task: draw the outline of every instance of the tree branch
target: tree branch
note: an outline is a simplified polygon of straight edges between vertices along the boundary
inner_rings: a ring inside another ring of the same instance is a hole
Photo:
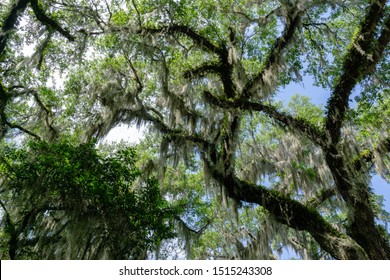
[[[202,77],[206,74],[211,73],[215,73],[220,74],[221,70],[221,66],[217,63],[207,63],[200,65],[200,66],[190,70],[186,71],[183,75],[183,77],[189,79],[187,78],[198,77]]]
[[[173,92],[169,89],[169,70],[165,57],[163,57],[162,62],[162,69],[161,78],[162,90],[163,94],[167,96],[172,102],[174,104],[176,104],[175,109],[179,110],[183,115],[189,119],[200,119],[204,120],[205,119],[203,115],[199,114],[197,111],[192,109],[188,107],[184,100],[177,94]]]
[[[278,65],[280,61],[282,51],[284,50],[291,41],[293,37],[295,31],[299,25],[301,20],[302,11],[298,12],[291,10],[294,16],[292,17],[284,30],[282,35],[277,39],[268,56],[263,69],[249,81],[245,86],[243,92],[243,96],[246,98],[250,98],[258,89],[260,85],[264,83],[265,77],[269,72],[273,75],[277,74],[276,70]]]
[[[361,79],[372,71],[381,58],[385,48],[388,44],[390,39],[390,17],[388,17],[381,35],[377,41],[374,48],[372,42],[375,42],[375,35],[376,29],[382,18],[384,11],[386,0],[373,0],[364,19],[361,24],[359,32],[352,43],[349,51],[346,55],[343,66],[342,74],[336,83],[332,94],[328,101],[327,108],[327,117],[325,127],[331,144],[338,144],[341,134],[341,127],[347,110],[349,105],[349,97],[354,87]]]
[[[314,208],[318,206],[336,194],[335,190],[333,189],[324,189],[317,194],[317,196],[309,200],[306,204],[310,207]]]
[[[43,104],[42,99],[41,101],[37,93],[38,92],[33,91],[32,94],[37,103],[40,108],[45,114],[45,123],[49,130],[51,135],[50,135],[53,139],[57,137],[58,136],[58,132],[53,125],[53,121],[50,119],[53,115],[53,112]]]
[[[12,129],[17,129],[39,140],[41,140],[41,138],[36,134],[26,129],[19,125],[11,123],[8,120],[5,112],[6,106],[9,100],[9,94],[6,90],[2,83],[0,81],[0,119],[1,123],[0,134],[0,139],[4,136],[6,132],[8,127]]]
[[[204,157],[204,162],[214,178],[225,187],[230,197],[238,201],[253,203],[260,205],[270,212],[275,218],[279,222],[292,228],[299,230],[304,230],[310,233],[320,245],[336,259],[368,259],[366,252],[353,240],[348,236],[338,231],[325,221],[317,211],[298,202],[282,195],[276,191],[268,189],[264,187],[252,184],[246,181],[240,179],[233,175],[226,177],[220,172]]]
[[[366,15],[360,26],[360,30],[351,44],[343,64],[342,73],[340,77],[336,83],[332,94],[328,101],[327,108],[327,116],[325,126],[326,134],[328,139],[326,148],[324,149],[325,159],[332,173],[337,189],[346,203],[349,209],[352,209],[347,230],[349,235],[364,248],[371,259],[386,259],[390,258],[390,249],[388,241],[378,229],[375,222],[375,216],[370,199],[370,190],[365,180],[354,178],[355,174],[360,174],[361,163],[356,163],[349,166],[338,147],[341,136],[341,129],[349,103],[349,97],[354,87],[367,75],[373,72],[376,65],[382,57],[385,49],[390,40],[390,15],[384,21],[384,26],[378,40],[375,39],[377,30],[383,19],[382,20],[387,0],[373,0],[368,8]],[[376,243],[371,241],[376,239]]]
[[[38,0],[31,0],[31,6],[33,10],[36,17],[39,21],[50,29],[51,28],[55,30],[70,41],[74,41],[75,39],[68,31],[64,29],[54,20],[46,15],[38,3]]]
[[[185,35],[190,38],[200,47],[204,49],[212,52],[216,54],[221,55],[223,52],[223,48],[212,43],[209,39],[198,33],[190,27],[189,26],[177,25],[173,24],[173,25],[166,26],[158,28],[143,28],[138,31],[138,33],[142,34],[143,33],[152,33],[150,34],[163,33],[172,34],[177,33]]]
[[[241,99],[233,101],[223,100],[215,96],[209,92],[205,90],[204,95],[205,99],[212,104],[222,108],[237,108],[250,111],[254,111],[263,112],[272,119],[276,121],[281,125],[286,128],[290,129],[294,129],[300,132],[306,136],[319,146],[324,147],[325,145],[324,136],[324,132],[319,129],[313,125],[302,119],[299,119],[287,114],[279,112],[276,108],[270,105],[265,105],[261,103],[257,102],[251,102]]]
[[[209,147],[213,144],[196,134],[187,134],[179,129],[173,129],[171,128],[161,120],[156,118],[149,114],[146,106],[142,109],[137,111],[133,111],[127,110],[126,111],[128,115],[123,118],[129,117],[130,119],[137,118],[143,119],[145,121],[152,123],[159,131],[165,135],[167,139],[173,141],[173,140],[188,141],[192,142],[196,144],[199,144],[205,147]]]
[[[37,140],[41,141],[41,139],[38,135],[19,125],[10,123],[11,122],[6,121],[5,123],[9,128],[13,129],[17,129],[37,139]]]
[[[31,1],[29,0],[18,0],[20,1],[16,1],[6,17],[4,21],[0,35],[0,55],[2,54],[4,50],[8,40],[10,31],[12,30],[17,22],[19,14],[23,12],[27,6],[27,4]]]

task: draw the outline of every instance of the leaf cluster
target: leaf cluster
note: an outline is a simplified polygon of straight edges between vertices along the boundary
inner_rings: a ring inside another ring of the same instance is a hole
[[[21,232],[30,232],[30,236],[23,237],[32,241],[32,235],[41,238],[51,236],[66,239],[70,243],[75,242],[75,246],[86,246],[82,241],[73,240],[72,235],[77,236],[79,231],[88,232],[96,237],[103,235],[107,242],[106,255],[90,255],[90,258],[135,258],[135,251],[150,249],[163,239],[173,237],[173,233],[170,220],[176,213],[161,196],[157,181],[152,178],[143,178],[141,172],[136,166],[136,156],[134,148],[126,148],[118,151],[111,156],[106,157],[100,156],[93,143],[89,143],[75,146],[67,142],[63,141],[58,143],[30,142],[26,148],[6,150],[2,160],[1,169],[6,178],[5,189],[9,199],[4,204],[8,207],[7,214],[12,220],[14,228],[19,222],[24,220],[26,224],[23,228],[19,227]],[[55,224],[69,224],[62,232],[56,233],[57,226],[53,226],[47,231],[47,220]],[[26,219],[26,213],[36,213],[35,219]],[[72,229],[72,225],[81,224],[84,228]],[[93,224],[89,225],[90,220],[95,220]],[[41,255],[42,259],[49,256]],[[44,215],[44,219],[37,217]],[[82,257],[78,255],[72,257]]]

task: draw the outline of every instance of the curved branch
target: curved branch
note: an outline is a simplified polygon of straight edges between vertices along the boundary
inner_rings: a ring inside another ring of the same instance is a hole
[[[167,139],[172,141],[176,140],[185,141],[189,141],[201,145],[205,147],[209,147],[213,144],[196,134],[187,134],[183,131],[179,129],[173,129],[171,128],[161,120],[153,116],[147,111],[147,107],[144,107],[137,111],[124,110],[125,115],[123,116],[123,120],[128,120],[126,119],[132,120],[136,118],[148,122],[152,123],[159,131],[165,135]]]
[[[175,218],[177,221],[185,230],[197,235],[201,235],[207,228],[211,223],[210,219],[209,221],[208,219],[207,221],[200,229],[196,230],[187,225],[180,217],[181,216],[175,216]]]
[[[340,232],[334,228],[326,221],[322,217],[317,211],[294,200],[284,196],[276,191],[268,189],[262,186],[256,185],[240,179],[233,175],[226,177],[220,172],[204,157],[204,161],[207,167],[211,172],[212,176],[225,187],[230,197],[238,201],[253,203],[260,205],[270,212],[275,218],[279,222],[292,228],[299,230],[304,230],[310,233],[320,245],[336,259],[369,259],[364,249],[348,236]]]

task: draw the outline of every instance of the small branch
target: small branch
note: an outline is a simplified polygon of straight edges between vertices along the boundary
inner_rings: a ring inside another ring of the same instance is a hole
[[[211,223],[211,221],[209,220],[198,230],[193,229],[188,226],[179,216],[176,216],[175,218],[182,226],[183,227],[190,232],[197,235],[201,235],[204,231]]]
[[[142,109],[136,112],[127,110],[127,111],[131,116],[131,118],[139,118],[151,123],[166,136],[167,139],[172,141],[176,140],[185,141],[189,141],[201,145],[205,147],[209,147],[213,144],[196,134],[187,134],[181,130],[177,129],[173,129],[171,128],[161,120],[154,117],[147,112],[147,107],[143,107]]]
[[[39,57],[37,67],[38,70],[41,70],[42,65],[44,57],[44,51],[49,43],[51,39],[52,35],[53,32],[50,29],[49,31],[46,38],[45,39],[39,47],[37,51],[35,52],[34,56],[38,55]]]
[[[0,118],[1,124],[0,137],[4,137],[6,130],[7,132],[7,127],[11,128],[12,129],[18,129],[23,132],[30,135],[39,140],[41,140],[41,138],[36,134],[26,129],[19,125],[11,123],[8,120],[5,111],[6,106],[9,100],[9,94],[6,90],[6,89],[2,84],[0,81]]]
[[[0,198],[0,204],[3,209],[5,214],[7,215],[5,216],[9,216],[9,215],[8,211],[4,204],[2,200]]]
[[[142,83],[140,78],[138,74],[138,72],[135,68],[131,60],[128,56],[125,56],[126,59],[134,75],[134,77],[138,86],[137,87],[137,92],[140,93],[142,91],[143,87],[143,83]]]
[[[104,0],[106,8],[109,14],[108,22],[110,22],[112,17],[112,13],[110,9],[109,2],[108,4],[107,0]]]
[[[360,172],[363,166],[363,163],[369,163],[373,164],[374,162],[374,154],[377,153],[382,155],[390,152],[390,138],[387,138],[383,139],[378,143],[376,148],[372,150],[365,150],[360,154],[358,158],[353,161],[354,169]]]
[[[32,94],[37,103],[40,108],[45,114],[45,121],[46,125],[49,129],[52,138],[56,138],[58,135],[58,131],[53,127],[52,123],[53,121],[49,118],[53,116],[53,115],[52,111],[46,107],[40,99],[38,95],[34,90],[32,93]]]
[[[323,190],[315,197],[309,200],[306,204],[308,206],[314,208],[318,207],[322,203],[330,198],[335,195],[335,190],[333,189],[326,189],[324,190]]]
[[[5,123],[9,128],[13,129],[17,129],[31,136],[40,141],[41,141],[41,138],[36,134],[26,129],[19,125],[10,123],[11,122],[5,121]]]
[[[139,26],[141,27],[142,25],[141,16],[138,8],[134,0],[132,0],[132,3],[135,10],[137,14],[137,18]]]

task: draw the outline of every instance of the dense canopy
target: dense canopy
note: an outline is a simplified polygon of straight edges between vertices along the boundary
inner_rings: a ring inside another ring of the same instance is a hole
[[[195,0],[128,0],[85,1],[81,0],[9,0],[0,5],[0,149],[1,242],[3,258],[68,258],[78,259],[125,258],[268,259],[282,258],[289,250],[298,259],[390,259],[389,214],[383,209],[383,199],[372,191],[372,177],[377,176],[390,183],[390,2],[385,0]],[[126,142],[111,145],[103,144],[105,136],[119,124],[146,128],[145,137],[133,148]],[[312,104],[320,95],[314,91],[287,100],[293,85],[303,85],[326,92],[326,106]]]

